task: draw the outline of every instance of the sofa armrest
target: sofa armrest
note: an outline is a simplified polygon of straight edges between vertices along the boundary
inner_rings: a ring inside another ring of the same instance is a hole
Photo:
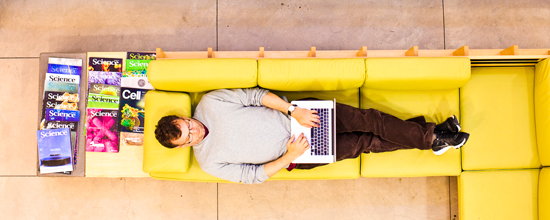
[[[534,97],[535,117],[536,135],[540,161],[543,166],[550,166],[550,134],[550,111],[550,59],[545,59],[537,64],[535,68]]]
[[[191,148],[175,149],[170,149],[163,146],[156,140],[154,131],[159,120],[163,117],[169,115],[174,115],[187,117],[191,117],[191,101],[189,95],[185,93],[156,91],[148,91],[145,97],[145,105],[146,112],[145,117],[143,161],[143,171],[147,173],[160,172],[187,172],[191,166],[192,158]]]

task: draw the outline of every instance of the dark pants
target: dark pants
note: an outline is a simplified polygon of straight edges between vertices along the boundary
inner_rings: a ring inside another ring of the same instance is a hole
[[[337,147],[336,151],[337,161],[358,157],[362,153],[371,153],[387,152],[402,149],[412,149],[431,150],[432,140],[435,124],[426,122],[423,116],[414,118],[404,121],[394,116],[382,112],[375,109],[359,109],[348,105],[337,103],[336,108],[336,139]],[[296,169],[308,169],[327,164],[297,164]]]

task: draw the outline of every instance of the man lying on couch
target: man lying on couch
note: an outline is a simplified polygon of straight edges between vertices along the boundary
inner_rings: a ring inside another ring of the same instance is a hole
[[[194,154],[202,170],[212,175],[232,182],[251,183],[261,183],[282,169],[309,169],[325,164],[290,164],[310,147],[304,135],[296,137],[290,135],[290,117],[294,117],[303,127],[318,127],[319,117],[315,111],[297,107],[291,107],[292,105],[269,91],[259,88],[249,89],[218,90],[205,94],[198,105],[193,118],[186,118],[173,115],[164,117],[159,120],[155,133],[157,139],[164,147],[173,148],[193,147]],[[404,121],[398,118],[374,109],[360,109],[337,102],[336,107],[336,153],[337,161],[357,157],[362,153],[375,153],[415,148],[425,150],[432,150],[435,154],[440,155],[452,147],[459,148],[467,141],[469,134],[460,131],[460,124],[454,115],[441,124],[437,125],[425,121],[423,116]]]

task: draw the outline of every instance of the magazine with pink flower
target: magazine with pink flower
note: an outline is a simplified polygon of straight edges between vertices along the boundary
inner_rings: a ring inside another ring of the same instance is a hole
[[[117,131],[118,129],[118,123],[116,122],[118,118],[118,109],[99,109],[89,108],[87,110],[86,133],[86,152],[100,152],[119,153],[119,140]]]

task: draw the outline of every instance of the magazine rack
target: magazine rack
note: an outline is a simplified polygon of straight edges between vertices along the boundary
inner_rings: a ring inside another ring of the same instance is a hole
[[[42,103],[44,91],[44,83],[47,71],[48,71],[48,61],[49,57],[59,57],[66,58],[83,59],[83,67],[87,67],[86,57],[86,53],[40,53],[39,70],[39,85],[38,108],[38,118],[37,129],[40,129],[40,125],[42,117],[42,113],[43,107]],[[39,159],[37,156],[37,176],[78,176],[82,177],[85,176],[85,139],[83,134],[85,123],[85,114],[80,114],[80,119],[78,131],[79,133],[78,144],[77,163],[70,175],[50,173],[48,174],[40,174],[39,167]],[[86,109],[86,103],[87,79],[85,74],[84,69],[81,74],[80,83],[80,91],[78,107],[79,110]]]

